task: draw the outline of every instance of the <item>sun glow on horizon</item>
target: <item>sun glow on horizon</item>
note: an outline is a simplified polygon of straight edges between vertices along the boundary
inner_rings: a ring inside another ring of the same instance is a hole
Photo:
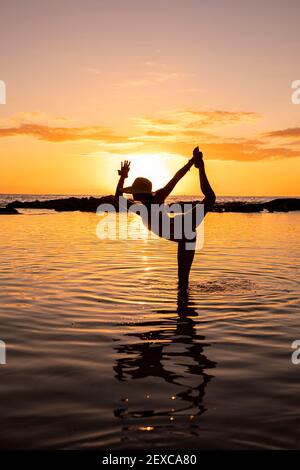
[[[153,154],[131,154],[124,156],[123,160],[127,159],[131,162],[131,166],[128,181],[129,185],[133,182],[135,178],[139,177],[143,177],[147,178],[151,181],[153,185],[153,189],[155,190],[165,185],[171,177],[172,175],[170,168],[168,167],[167,160],[171,157],[167,154],[159,153]]]
[[[125,184],[130,185],[137,176],[144,176],[152,181],[154,190],[165,185],[192,155],[193,148],[198,144],[203,152],[208,177],[217,195],[246,196],[299,196],[300,144],[299,105],[295,105],[291,98],[295,90],[292,86],[298,74],[296,57],[298,50],[300,3],[295,0],[272,9],[271,15],[268,2],[229,2],[216,8],[215,2],[156,0],[150,2],[105,0],[75,1],[70,15],[70,1],[54,0],[50,2],[23,2],[12,0],[1,7],[1,76],[7,87],[6,105],[0,105],[0,185],[2,193],[102,195],[114,194],[118,179],[118,170],[123,159],[131,160],[131,170]],[[174,189],[173,195],[200,195],[199,177],[196,169],[192,168]],[[199,18],[207,18],[201,25],[201,42],[198,34]]]

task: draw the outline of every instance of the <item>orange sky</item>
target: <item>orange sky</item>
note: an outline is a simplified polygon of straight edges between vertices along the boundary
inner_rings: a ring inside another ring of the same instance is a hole
[[[1,7],[0,55],[1,59],[0,79],[6,82],[7,94],[6,105],[0,105],[0,193],[108,194],[113,192],[117,179],[117,169],[122,159],[132,159],[132,170],[128,184],[138,175],[150,177],[155,188],[163,185],[191,154],[194,146],[198,144],[205,154],[209,176],[217,195],[299,195],[300,157],[300,106],[292,103],[292,81],[299,79],[298,58],[300,3],[295,0],[284,1],[274,0],[248,2],[231,0],[205,2],[196,0],[154,0],[150,2],[137,0],[65,0],[48,2],[11,0]],[[196,173],[192,170],[177,187],[175,194],[197,194],[199,190]]]

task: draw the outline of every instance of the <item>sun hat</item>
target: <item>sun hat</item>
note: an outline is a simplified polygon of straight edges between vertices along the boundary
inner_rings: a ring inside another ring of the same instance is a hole
[[[151,181],[146,178],[140,177],[139,177],[134,180],[133,184],[129,187],[123,188],[123,193],[134,194],[152,194],[152,185]]]

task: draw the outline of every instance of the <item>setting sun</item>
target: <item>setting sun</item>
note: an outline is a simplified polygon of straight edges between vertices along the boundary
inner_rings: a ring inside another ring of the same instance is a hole
[[[140,154],[138,155],[127,155],[126,157],[131,163],[131,168],[130,173],[129,184],[131,184],[134,179],[138,177],[143,177],[148,178],[152,182],[153,186],[153,190],[158,189],[164,185],[171,176],[170,168],[169,170],[167,163],[168,156],[161,154]]]

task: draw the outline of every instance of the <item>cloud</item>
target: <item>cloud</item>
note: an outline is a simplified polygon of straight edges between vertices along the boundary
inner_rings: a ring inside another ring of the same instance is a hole
[[[76,141],[86,140],[97,141],[105,145],[113,146],[114,144],[118,147],[126,143],[127,146],[140,144],[142,146],[150,140],[156,140],[179,141],[186,137],[191,137],[216,140],[218,137],[204,130],[208,123],[223,123],[245,119],[253,118],[254,113],[243,113],[215,111],[211,112],[206,111],[202,112],[180,110],[168,114],[169,117],[153,118],[138,118],[133,121],[133,128],[130,135],[124,136],[117,135],[109,128],[102,126],[95,126],[69,127],[56,124],[66,124],[71,121],[68,118],[60,116],[50,116],[43,113],[35,112],[23,112],[13,116],[7,121],[5,126],[0,127],[0,137],[8,137],[24,135],[31,136],[43,141],[53,142]],[[48,124],[44,123],[48,120]]]
[[[187,77],[191,75],[186,74],[182,74],[175,72],[152,72],[147,74],[145,78],[135,79],[129,79],[119,83],[116,83],[115,86],[117,88],[142,87],[149,86],[164,83],[168,81]]]
[[[225,142],[209,144],[206,147],[205,143],[203,146],[205,153],[207,149],[207,156],[212,159],[223,160],[248,161],[255,161],[271,159],[276,159],[298,157],[300,156],[300,152],[286,147],[273,147],[267,148],[263,145],[256,145],[250,142],[250,143],[246,141],[242,143],[233,143]]]
[[[282,130],[272,131],[264,134],[264,136],[269,137],[274,137],[293,138],[300,138],[300,127],[295,127],[293,128],[287,128]]]
[[[216,160],[239,161],[255,161],[271,159],[276,159],[298,157],[300,156],[300,151],[291,149],[283,146],[277,147],[265,148],[264,145],[256,145],[245,140],[242,142],[230,142],[225,140],[217,142],[208,142],[204,140],[199,142],[201,149],[205,154],[206,158]],[[187,141],[178,142],[169,146],[159,145],[158,148],[162,151],[170,150],[174,153],[180,153],[189,156],[191,153],[191,149],[196,142],[192,142],[185,140]]]
[[[210,142],[204,138],[202,141],[192,141],[187,139],[180,141],[169,140],[169,141],[163,139],[154,141],[148,141],[144,139],[137,139],[131,144],[126,143],[99,144],[99,151],[91,153],[90,155],[101,156],[112,154],[121,155],[123,154],[129,156],[131,152],[145,154],[157,154],[180,155],[190,157],[193,148],[196,144],[200,144],[200,148],[204,152],[206,159],[228,161],[239,161],[241,162],[248,161],[275,160],[276,159],[300,157],[300,151],[291,149],[283,146],[266,148],[263,143],[259,144],[255,144],[251,141],[244,140],[240,142],[232,142],[220,139],[218,142]]]
[[[25,124],[25,123],[30,124],[43,124],[48,125],[52,124],[56,125],[68,124],[75,121],[67,117],[59,115],[51,115],[37,111],[31,111],[29,112],[20,112],[13,115],[10,118],[0,121],[0,129],[3,128],[19,126]]]
[[[25,135],[34,137],[40,140],[51,142],[59,142],[72,141],[89,140],[115,142],[120,141],[127,138],[114,135],[110,130],[104,127],[97,126],[89,127],[53,127],[42,124],[30,123],[24,123],[18,126],[6,127],[0,128],[0,137],[7,137]]]
[[[171,69],[167,64],[149,61],[144,62],[139,70],[134,70],[134,78],[131,77],[123,79],[123,80],[114,84],[115,88],[143,87],[151,86],[155,85],[160,84],[174,80],[193,77],[195,75],[192,73],[180,72]]]
[[[210,111],[200,111],[189,110],[181,112],[182,117],[186,116],[187,119],[194,119],[197,124],[205,125],[214,124],[228,124],[235,123],[243,121],[254,121],[260,118],[259,114],[254,112],[234,111],[224,111],[220,110]]]
[[[125,154],[136,153],[151,154],[163,153],[171,155],[180,154],[190,156],[192,147],[199,144],[208,159],[223,160],[248,161],[300,157],[300,149],[295,147],[295,141],[300,135],[300,128],[293,128],[270,132],[250,138],[236,137],[224,137],[218,133],[218,127],[225,125],[233,125],[238,123],[256,120],[260,118],[259,114],[253,112],[216,110],[210,111],[182,109],[169,112],[156,117],[141,117],[133,119],[131,128],[127,135],[118,135],[113,129],[103,126],[67,126],[68,118],[57,116],[48,116],[42,113],[19,113],[6,122],[5,126],[0,127],[0,137],[29,136],[43,141],[57,143],[83,141],[89,141],[97,144],[98,150],[89,155]],[[279,145],[273,145],[269,137],[283,137],[287,140]],[[295,139],[290,142],[287,138]],[[49,123],[43,123],[48,119]]]
[[[177,92],[186,93],[203,93],[203,89],[196,87],[191,87],[187,88],[182,88],[177,90]]]
[[[86,71],[93,75],[99,76],[102,75],[102,70],[101,70],[94,68],[87,68]]]
[[[254,112],[232,111],[226,111],[216,110],[212,111],[180,110],[176,110],[158,118],[139,118],[135,119],[135,124],[140,128],[147,130],[167,130],[170,132],[185,133],[187,129],[198,129],[201,133],[204,127],[228,124],[234,124],[245,121],[254,121],[259,119],[260,115]]]
[[[225,125],[231,125],[245,121],[253,121],[261,118],[257,113],[237,111],[221,111],[217,110],[213,111],[176,110],[160,116],[156,118],[148,117],[137,118],[133,121],[135,126],[141,133],[132,138],[135,140],[142,139],[146,141],[171,142],[178,143],[184,141],[190,142],[192,138],[195,142],[199,141],[212,142],[224,141],[224,137],[217,135],[215,127]]]
[[[45,113],[37,112],[20,112],[13,116],[11,120],[22,123],[26,122],[31,123],[64,123],[64,124],[72,122],[73,120],[67,117],[58,115],[50,115]]]

